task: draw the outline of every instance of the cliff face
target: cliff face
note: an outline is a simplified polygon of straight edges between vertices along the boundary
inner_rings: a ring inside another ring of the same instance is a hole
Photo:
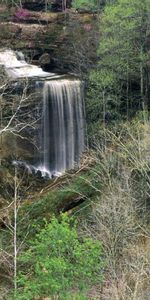
[[[39,11],[43,11],[47,9],[48,10],[57,11],[61,11],[65,8],[63,7],[66,6],[66,8],[70,8],[72,0],[68,0],[64,1],[60,0],[46,0],[48,1],[42,0],[39,1],[35,0],[24,0],[23,3],[23,8],[25,8],[30,10]]]
[[[0,32],[0,48],[11,48],[14,50],[20,50],[24,53],[26,57],[34,63],[41,64],[44,69],[49,71],[52,70],[58,72],[64,72],[71,71],[78,74],[86,71],[93,66],[96,60],[96,49],[98,41],[97,18],[94,14],[80,14],[68,9],[64,12],[40,12],[23,9],[12,9],[8,12],[4,6],[1,6],[1,10],[0,17],[1,15]],[[44,62],[43,55],[48,55],[44,57],[48,58]]]
[[[64,12],[49,12],[28,10],[24,8],[12,8],[8,9],[5,5],[0,5],[0,48],[9,48],[23,52],[26,60],[33,64],[41,65],[43,69],[50,72],[67,73],[71,72],[82,77],[96,63],[96,51],[98,40],[97,17],[91,14],[79,14],[69,9]],[[2,162],[6,162],[9,160],[16,159],[13,155],[16,151],[16,144],[17,146],[17,159],[25,158],[30,162],[33,157],[35,141],[31,137],[31,142],[27,142],[27,140],[16,137],[10,133],[4,133],[0,141],[0,155]],[[17,106],[19,100],[10,88],[10,95],[8,90],[4,93],[2,107],[6,117],[10,117],[13,109]],[[34,111],[34,107],[39,103],[39,99],[33,103],[32,95],[28,100],[29,102],[27,115],[30,115],[28,111]],[[27,102],[25,102],[25,108],[23,105],[22,109],[25,116]],[[0,72],[0,81],[2,74],[2,69]],[[27,133],[32,136],[32,131]],[[7,81],[5,74],[3,78]],[[3,122],[5,118],[3,114]],[[35,99],[35,94],[33,98]]]

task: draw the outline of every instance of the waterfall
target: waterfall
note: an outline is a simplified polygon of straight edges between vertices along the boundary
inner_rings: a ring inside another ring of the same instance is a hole
[[[39,77],[43,78],[46,77],[50,77],[54,76],[54,78],[56,74],[43,71],[39,66],[33,65],[30,64],[25,61],[24,56],[22,53],[17,51],[15,52],[9,49],[7,50],[0,50],[0,65],[3,65],[8,76],[13,79],[22,78],[28,78]]]
[[[84,149],[84,115],[83,94],[83,90],[82,83],[78,80],[70,80],[65,79],[57,81],[53,80],[44,82],[43,93],[43,111],[41,137],[40,142],[42,147],[39,169],[44,173],[58,176],[63,173],[67,170],[72,169],[79,164],[80,156]]]
[[[32,171],[36,172],[39,170],[43,176],[58,176],[66,171],[74,168],[79,165],[81,155],[84,149],[84,115],[83,92],[83,83],[76,79],[62,79],[65,75],[61,76],[53,73],[45,72],[39,67],[28,63],[25,61],[24,56],[21,52],[15,52],[9,49],[7,50],[0,50],[0,67],[3,66],[8,77],[13,81],[18,82],[22,78],[28,78],[30,84],[30,78],[35,84],[35,90],[38,85],[38,92],[40,89],[40,94],[42,89],[42,108],[39,104],[38,119],[41,119],[41,124],[37,123],[36,131],[32,134],[38,137],[38,151],[33,159],[34,163],[29,164],[22,159],[18,161],[18,166],[24,166]],[[16,166],[17,161],[14,161]]]

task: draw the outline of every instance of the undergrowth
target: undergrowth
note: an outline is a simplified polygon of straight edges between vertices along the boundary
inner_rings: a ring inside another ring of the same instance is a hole
[[[144,123],[140,120],[136,119],[131,124],[127,123],[122,125],[115,131],[104,130],[104,137],[100,142],[96,140],[95,147],[90,153],[90,162],[87,168],[68,176],[67,180],[43,196],[37,197],[33,197],[32,201],[26,199],[19,209],[17,234],[19,243],[21,243],[20,253],[27,253],[30,246],[30,240],[36,240],[37,234],[41,234],[45,227],[45,224],[50,224],[54,213],[59,223],[61,222],[60,214],[65,211],[69,219],[72,214],[78,221],[78,233],[80,238],[86,237],[100,243],[103,249],[103,258],[106,262],[104,270],[104,279],[102,284],[97,282],[93,283],[89,292],[76,296],[77,291],[71,290],[65,299],[79,299],[143,300],[149,300],[150,291],[149,286],[150,272],[149,274],[150,267],[149,263],[150,259],[150,228],[149,219],[150,197],[149,189],[150,183],[149,175],[150,173],[150,156],[149,152],[150,144],[149,134],[150,126],[148,121]],[[13,255],[12,250],[13,246],[7,246],[12,238],[8,230],[4,229],[5,230],[1,233],[3,242],[1,247],[5,246],[5,250]],[[8,262],[3,265],[3,272],[9,273],[10,277],[13,271]],[[10,262],[12,257],[7,257]],[[23,235],[25,238],[22,244]],[[59,295],[59,299],[64,299]]]

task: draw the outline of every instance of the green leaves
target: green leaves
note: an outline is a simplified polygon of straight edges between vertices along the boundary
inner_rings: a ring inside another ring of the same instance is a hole
[[[110,5],[106,6],[105,11],[103,15],[100,27],[102,34],[98,51],[100,58],[99,64],[103,67],[105,64],[110,69],[114,70],[120,79],[121,75],[125,77],[127,76],[127,72],[130,78],[134,79],[134,77],[138,78],[140,73],[139,68],[140,70],[139,62],[144,59],[140,55],[140,49],[141,43],[145,45],[145,40],[147,32],[147,24],[149,17],[150,9],[147,7],[150,7],[150,0],[145,0],[143,3],[139,0],[120,0],[114,5]]]
[[[61,221],[53,217],[50,224],[46,224],[45,228],[40,231],[37,235],[34,241],[32,241],[29,250],[22,254],[19,261],[24,264],[25,272],[20,273],[18,280],[18,284],[20,285],[20,292],[18,292],[17,299],[28,300],[33,299],[33,297],[42,296],[52,297],[60,294],[60,299],[66,299],[65,296],[71,289],[86,290],[93,284],[102,280],[102,271],[103,267],[102,254],[102,248],[100,243],[90,239],[84,238],[80,239],[77,232],[77,224],[65,214],[61,216]]]
[[[91,132],[91,127],[96,128],[98,123],[106,125],[107,122],[115,122],[115,120],[123,117],[129,119],[135,112],[135,108],[140,110],[143,106],[146,107],[148,102],[148,92],[147,73],[148,51],[146,42],[150,28],[150,0],[146,0],[142,1],[138,0],[117,0],[106,5],[103,13],[100,19],[100,31],[101,33],[99,46],[97,51],[99,61],[96,69],[91,74],[89,80],[89,89],[86,102],[87,114],[87,118]]]
[[[76,9],[81,9],[79,8],[84,9],[88,9],[93,10],[91,9],[96,9],[98,8],[97,1],[98,0],[73,0],[72,7],[74,7]]]

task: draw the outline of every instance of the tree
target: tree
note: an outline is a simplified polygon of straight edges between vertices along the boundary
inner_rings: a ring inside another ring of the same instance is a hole
[[[133,81],[139,82],[141,94],[142,101],[144,101],[144,94],[146,94],[147,85],[146,84],[146,71],[147,67],[146,64],[148,57],[147,58],[146,39],[148,34],[150,10],[150,1],[146,0],[142,2],[139,0],[134,0],[130,1],[124,0],[120,0],[114,5],[108,5],[105,10],[101,25],[102,33],[102,37],[98,51],[100,58],[99,66],[113,72],[115,77],[119,80],[125,83],[126,87],[126,95],[127,101],[129,96],[129,89]],[[144,80],[145,82],[145,92],[144,89]]]
[[[19,277],[18,283],[20,287],[20,292],[18,289],[18,295],[15,299],[29,300],[39,296],[50,297],[54,300],[57,295],[59,299],[68,299],[69,295],[73,289],[80,291],[86,290],[94,283],[102,281],[102,271],[103,267],[102,254],[102,249],[100,243],[88,238],[80,238],[77,232],[77,224],[66,215],[62,215],[61,221],[53,217],[50,224],[46,223],[45,228],[41,230],[34,240],[30,242],[30,246],[28,250],[21,255],[20,260],[24,265],[24,271]]]
[[[114,106],[115,111],[118,106],[118,112],[127,116],[128,119],[131,114],[138,109],[146,108],[148,101],[148,78],[147,64],[148,58],[147,39],[150,26],[150,0],[146,0],[142,2],[139,0],[120,0],[114,3],[107,4],[104,10],[100,23],[101,36],[98,51],[98,57],[99,61],[96,72],[95,70],[90,74],[91,89],[95,89],[95,102],[96,100],[96,94],[98,98],[97,105],[100,112],[103,107],[102,103],[105,103],[105,115],[110,114],[113,119],[112,112],[107,110],[108,104],[108,99],[111,99],[112,106]],[[115,97],[115,106],[113,100]],[[110,79],[111,76],[111,85],[110,83]]]
[[[15,294],[17,289],[17,258],[18,254],[21,249],[25,239],[18,239],[18,214],[20,206],[20,202],[21,198],[19,194],[23,194],[25,190],[23,186],[24,177],[17,172],[17,167],[12,166],[12,160],[15,159],[17,160],[19,155],[19,147],[16,142],[20,141],[20,148],[21,146],[21,141],[25,141],[26,146],[31,143],[33,145],[34,137],[30,138],[31,137],[29,132],[35,128],[37,121],[37,117],[31,113],[33,110],[32,101],[33,93],[32,95],[28,93],[29,86],[28,82],[25,81],[17,85],[12,83],[3,72],[0,72],[0,166],[2,174],[0,195],[0,199],[4,200],[2,208],[0,210],[0,221],[5,230],[7,229],[7,233],[4,240],[2,233],[0,239],[1,245],[0,250],[0,254],[3,258],[2,270],[4,270],[4,275],[9,281],[13,283]],[[7,176],[3,178],[3,173]],[[22,148],[22,155],[24,151]]]
[[[23,143],[24,145],[26,141],[26,148],[30,147],[31,152],[28,152],[29,157],[32,157],[31,153],[37,148],[36,134],[36,130],[39,125],[38,121],[40,119],[39,114],[37,117],[37,110],[38,110],[40,90],[32,89],[32,83],[25,79],[17,83],[13,83],[5,76],[4,82],[0,77],[0,153],[0,159],[6,158],[17,159],[15,158],[22,159],[21,156],[24,152],[25,154]],[[11,142],[11,148],[8,147],[8,141]]]
[[[98,7],[98,2],[100,1],[95,0],[89,1],[91,0],[74,0],[72,4],[72,6],[76,9],[87,9],[91,10],[99,8]]]
[[[67,6],[67,0],[62,0],[62,11],[65,11]]]
[[[72,2],[72,6],[76,9],[83,10],[81,9],[86,10],[86,9],[88,10],[92,10],[90,11],[94,10],[96,12],[100,11],[98,10],[101,9],[107,4],[113,3],[117,0],[91,0],[93,1],[87,0],[73,0]]]
[[[25,174],[20,176],[16,166],[13,169],[14,176],[12,179],[12,193],[10,192],[8,187],[7,195],[11,199],[7,199],[6,203],[4,207],[0,209],[0,222],[2,227],[0,231],[0,257],[2,257],[0,272],[0,276],[2,280],[2,283],[7,280],[7,284],[11,286],[11,287],[14,292],[14,297],[16,297],[17,289],[18,262],[18,256],[22,250],[24,246],[25,241],[28,235],[28,231],[25,232],[23,237],[20,237],[18,233],[19,229],[18,226],[22,219],[18,217],[20,210],[22,197],[21,196],[25,191],[24,180]],[[8,296],[9,290],[5,288],[3,296],[4,298]],[[3,289],[1,291],[3,294]],[[1,284],[0,288],[2,288]],[[4,179],[7,180],[7,178]]]

